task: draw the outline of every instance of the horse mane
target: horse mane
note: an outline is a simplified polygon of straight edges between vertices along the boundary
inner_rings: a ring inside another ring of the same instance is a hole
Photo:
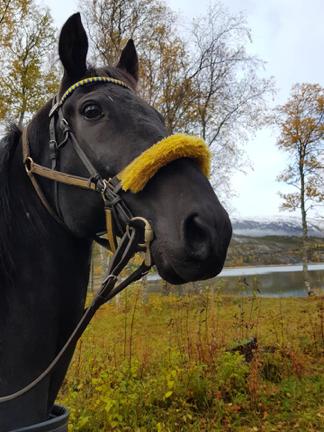
[[[11,278],[13,267],[12,255],[11,254],[10,236],[12,215],[12,211],[10,199],[9,170],[11,161],[19,141],[21,134],[21,130],[15,125],[11,125],[8,130],[6,135],[0,140],[0,209],[1,207],[0,216],[0,284],[3,285],[6,281]]]

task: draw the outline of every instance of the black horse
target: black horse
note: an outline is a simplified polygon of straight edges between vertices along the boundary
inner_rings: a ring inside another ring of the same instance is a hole
[[[0,349],[0,396],[17,391],[38,376],[48,365],[67,339],[83,312],[88,281],[91,246],[95,234],[105,230],[103,204],[99,194],[60,184],[55,199],[53,182],[39,177],[39,183],[52,208],[59,209],[65,228],[51,217],[37,195],[26,173],[22,158],[21,131],[14,127],[2,141],[0,147]],[[104,178],[112,177],[143,151],[166,136],[167,132],[161,115],[137,95],[138,63],[136,51],[132,41],[128,42],[116,67],[88,68],[86,62],[88,42],[79,14],[74,14],[64,25],[59,38],[59,54],[64,70],[60,91],[60,96],[74,83],[84,78],[94,76],[109,76],[124,82],[135,91],[114,84],[96,83],[76,89],[66,101],[62,109],[65,117],[69,122],[80,145],[92,163]],[[151,246],[153,260],[161,277],[174,284],[213,277],[221,271],[231,235],[231,226],[227,213],[219,202],[210,184],[192,159],[184,158],[168,164],[157,173],[140,193],[122,192],[122,196],[134,215],[143,216],[151,222],[155,236]],[[32,390],[19,398],[0,405],[0,431],[4,432],[46,420],[52,408],[73,353],[73,347],[66,354],[52,373]],[[44,166],[51,166],[49,150],[49,114],[52,104],[50,100],[33,118],[27,128],[33,159]],[[60,152],[60,171],[85,176],[85,168],[68,141]]]

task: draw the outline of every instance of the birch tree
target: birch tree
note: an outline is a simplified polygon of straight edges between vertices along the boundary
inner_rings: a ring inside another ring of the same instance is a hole
[[[308,272],[308,219],[309,211],[324,201],[324,174],[323,170],[324,152],[324,88],[317,84],[302,83],[293,86],[289,100],[277,109],[276,121],[280,129],[280,135],[278,141],[278,147],[289,154],[289,162],[287,167],[278,179],[293,188],[294,192],[281,193],[282,201],[282,208],[291,211],[300,210],[303,233],[303,268],[306,291],[311,295],[311,287]]]
[[[273,92],[273,80],[259,78],[259,72],[264,66],[262,61],[247,53],[246,47],[250,42],[251,36],[244,16],[229,14],[220,3],[214,3],[208,10],[205,16],[195,19],[193,23],[189,24],[187,32],[179,32],[180,23],[176,14],[161,0],[79,0],[92,42],[92,57],[94,61],[105,64],[114,64],[128,38],[133,38],[139,55],[140,65],[140,93],[147,101],[158,109],[165,118],[166,125],[170,133],[182,131],[202,135],[210,146],[214,157],[215,183],[218,187],[218,191],[229,191],[230,175],[240,164],[244,150],[244,144],[249,135],[263,124],[267,106],[267,96]]]
[[[244,144],[252,133],[266,123],[265,119],[268,112],[268,97],[274,93],[274,84],[272,78],[260,78],[259,73],[264,67],[264,62],[255,56],[248,53],[247,48],[251,40],[251,34],[244,15],[240,14],[236,15],[230,14],[219,2],[210,5],[205,15],[197,18],[193,21],[190,41],[192,49],[192,55],[190,76],[193,83],[196,98],[194,102],[196,116],[193,122],[193,129],[203,137],[210,147],[215,156],[213,160],[214,184],[219,187],[229,184],[231,173],[240,166],[244,160]]]

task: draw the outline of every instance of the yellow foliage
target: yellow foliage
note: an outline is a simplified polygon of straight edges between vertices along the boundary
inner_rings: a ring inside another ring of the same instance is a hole
[[[315,202],[319,203],[324,200],[323,185],[324,182],[323,177],[321,155],[323,151],[324,131],[324,88],[317,84],[312,84],[305,83],[301,84],[297,84],[293,87],[290,98],[285,105],[278,108],[278,124],[280,127],[280,134],[278,146],[289,153],[291,157],[289,161],[289,165],[285,170],[277,179],[298,188],[299,192],[293,193],[281,194],[283,201],[282,208],[292,210],[299,208],[302,210],[303,225],[306,226],[306,201]],[[307,204],[308,209],[311,204]]]
[[[52,18],[47,10],[36,5],[33,0],[11,0],[10,3],[0,4],[0,44],[1,48],[0,69],[0,84],[1,88],[0,101],[1,107],[0,120],[13,119],[22,124],[26,115],[32,114],[42,106],[58,87],[58,81],[56,67],[52,66],[49,60],[49,54],[55,43],[55,29],[52,23]]]

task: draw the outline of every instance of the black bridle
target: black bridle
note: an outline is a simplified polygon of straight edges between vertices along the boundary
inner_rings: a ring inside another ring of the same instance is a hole
[[[90,306],[86,309],[77,325],[64,345],[46,369],[35,379],[23,388],[14,393],[0,397],[0,403],[4,403],[17,398],[30,391],[51,373],[66,351],[77,342],[99,307],[111,299],[132,283],[147,274],[152,265],[150,246],[153,236],[153,231],[148,221],[141,217],[134,217],[127,205],[119,194],[121,187],[120,180],[116,177],[106,180],[100,175],[79,144],[67,121],[63,115],[62,106],[67,97],[79,86],[95,82],[109,82],[129,88],[124,82],[107,77],[95,77],[81,81],[68,89],[58,103],[55,99],[49,115],[51,124],[49,128],[50,138],[49,146],[50,150],[51,168],[40,165],[33,161],[30,151],[27,126],[23,131],[22,138],[23,158],[26,171],[40,200],[51,215],[58,223],[68,230],[59,209],[59,200],[57,188],[57,183],[62,183],[95,191],[101,194],[104,204],[108,242],[104,242],[97,235],[94,239],[101,243],[108,244],[112,253],[107,270],[100,289],[94,298]],[[76,153],[89,174],[88,178],[80,177],[57,171],[59,151],[66,143],[71,143]],[[35,174],[54,181],[55,193],[55,211],[50,205],[37,180]],[[133,273],[123,280],[119,281],[119,275],[137,251],[144,251],[144,259],[142,263]],[[64,140],[57,143],[57,131],[59,127]]]
[[[108,237],[108,244],[101,238],[97,234],[94,238],[98,243],[109,247],[112,252],[116,252],[117,242],[116,236],[121,236],[130,220],[133,216],[125,201],[120,197],[119,193],[121,189],[120,181],[115,177],[108,180],[102,178],[79,144],[68,122],[63,115],[62,104],[56,104],[56,97],[53,101],[53,107],[50,113],[49,136],[49,151],[51,163],[51,170],[56,171],[59,167],[59,160],[60,150],[68,143],[72,144],[73,148],[89,175],[88,182],[96,186],[96,191],[100,193],[103,199],[106,216],[106,221]],[[61,224],[65,225],[64,218],[60,208],[58,188],[59,182],[54,180],[54,202],[57,218]],[[57,127],[63,137],[59,143],[57,139]]]
[[[153,239],[153,231],[148,221],[142,217],[134,217],[127,205],[120,195],[121,190],[130,190],[135,193],[141,190],[147,182],[160,168],[176,159],[187,157],[196,159],[203,173],[208,176],[210,165],[210,150],[201,138],[180,134],[173,135],[160,141],[145,151],[113,178],[105,179],[97,171],[79,144],[72,129],[63,114],[62,107],[66,99],[80,86],[100,82],[107,82],[130,89],[124,82],[110,77],[91,77],[80,81],[69,88],[60,99],[55,97],[49,116],[50,120],[49,132],[50,138],[49,147],[51,163],[51,168],[35,163],[32,157],[28,137],[28,127],[22,131],[22,140],[23,160],[26,171],[39,198],[47,210],[56,221],[68,230],[60,211],[57,184],[61,183],[100,193],[103,200],[106,222],[107,242],[95,235],[95,240],[102,244],[108,245],[112,253],[107,270],[99,291],[64,345],[45,371],[29,384],[20,390],[12,394],[0,397],[0,404],[17,398],[31,390],[53,370],[68,348],[75,344],[100,306],[114,297],[131,283],[139,279],[147,273],[152,266],[150,245]],[[90,177],[82,177],[58,171],[59,155],[59,150],[70,142]],[[144,258],[141,264],[130,276],[119,282],[120,273],[137,251],[144,252]],[[39,176],[54,181],[54,195],[55,211],[50,205],[36,177]],[[132,179],[136,179],[137,185],[132,187],[127,183],[129,175]],[[57,143],[57,133],[58,129],[63,138]],[[138,162],[141,167],[139,171]]]
[[[104,204],[106,220],[106,230],[108,238],[108,242],[96,235],[94,238],[98,243],[107,247],[114,253],[117,246],[117,237],[122,235],[133,216],[125,201],[119,195],[121,188],[120,180],[116,176],[107,180],[100,175],[79,144],[75,135],[63,113],[63,104],[73,91],[81,86],[100,82],[106,82],[122,86],[130,90],[132,90],[123,82],[110,77],[91,77],[78,82],[72,86],[65,92],[61,98],[57,97],[53,99],[52,106],[49,116],[50,120],[49,127],[49,155],[51,163],[50,173],[47,168],[34,163],[30,155],[30,148],[28,143],[27,128],[23,137],[24,162],[27,172],[31,178],[35,189],[41,200],[48,211],[56,221],[66,229],[67,228],[60,208],[58,188],[59,182],[93,190],[101,194]],[[88,178],[82,178],[63,173],[59,171],[60,150],[68,143],[70,143],[78,157],[89,174]],[[49,178],[53,181],[54,187],[54,210],[42,192],[40,186],[35,178],[34,173],[41,176]],[[58,142],[58,132],[63,138]]]

